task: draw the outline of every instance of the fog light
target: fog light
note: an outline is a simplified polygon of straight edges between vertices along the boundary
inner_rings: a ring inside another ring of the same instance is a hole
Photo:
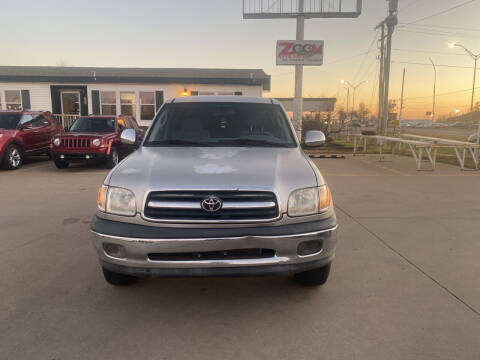
[[[125,248],[121,245],[114,244],[110,243],[105,243],[104,242],[103,247],[106,253],[110,256],[117,258],[125,258],[126,253]]]
[[[64,154],[60,155],[60,159],[64,159],[64,155],[62,155]]]
[[[90,159],[90,155],[87,154],[85,157],[87,160]]]
[[[323,241],[321,240],[312,240],[308,241],[302,242],[298,245],[297,250],[298,255],[303,256],[311,255],[317,253],[319,253],[322,249],[323,245]]]

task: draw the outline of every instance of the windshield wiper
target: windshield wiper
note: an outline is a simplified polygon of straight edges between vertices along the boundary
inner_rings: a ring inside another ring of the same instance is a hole
[[[174,139],[170,140],[161,140],[149,141],[149,144],[158,145],[179,145],[192,146],[196,146],[203,147],[212,146],[212,144],[210,143],[199,142],[193,141]]]
[[[227,140],[220,140],[216,143],[218,144],[239,145],[249,145],[261,147],[290,147],[293,145],[289,144],[276,142],[272,141],[262,140],[258,140],[246,138],[233,138],[235,139]]]

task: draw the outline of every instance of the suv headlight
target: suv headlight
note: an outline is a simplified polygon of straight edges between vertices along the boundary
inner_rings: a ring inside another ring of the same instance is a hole
[[[108,213],[117,215],[130,216],[136,216],[136,201],[133,192],[127,189],[116,187],[109,187],[104,185],[99,188],[97,195],[97,208],[101,211]]]
[[[55,146],[59,146],[61,142],[62,141],[58,138],[55,138],[53,142],[53,143]]]
[[[92,142],[93,145],[96,146],[100,146],[101,142],[100,139],[94,139]]]
[[[290,194],[288,202],[288,216],[294,217],[312,215],[324,212],[328,210],[331,204],[331,194],[327,184],[322,186],[295,190]]]

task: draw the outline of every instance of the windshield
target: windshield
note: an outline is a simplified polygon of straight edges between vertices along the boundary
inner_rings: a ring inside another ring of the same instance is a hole
[[[104,117],[81,117],[76,119],[68,131],[73,132],[97,132],[104,133],[115,132],[115,117],[108,118]]]
[[[207,103],[180,103],[166,104],[153,123],[152,128],[144,145],[149,146],[253,146],[276,147],[296,147],[292,132],[287,119],[279,105],[271,104],[243,103],[220,103],[211,102]]]
[[[0,113],[0,128],[3,129],[16,129],[19,122],[21,118],[22,114],[18,113]]]

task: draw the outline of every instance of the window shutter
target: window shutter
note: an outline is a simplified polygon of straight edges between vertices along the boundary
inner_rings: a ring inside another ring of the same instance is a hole
[[[100,104],[99,91],[97,90],[93,90],[91,91],[92,103],[92,113],[95,115],[100,115]]]
[[[156,110],[157,112],[159,108],[160,108],[164,101],[164,96],[163,91],[155,91]]]
[[[21,90],[22,106],[22,110],[31,110],[31,107],[29,90]],[[44,109],[37,109],[40,110],[46,110]]]

